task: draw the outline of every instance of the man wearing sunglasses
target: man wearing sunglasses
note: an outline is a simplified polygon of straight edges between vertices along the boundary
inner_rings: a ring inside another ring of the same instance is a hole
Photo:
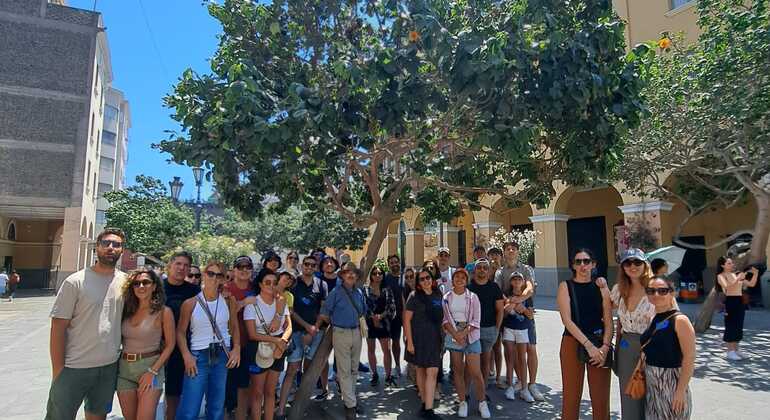
[[[71,275],[65,279],[59,290],[51,311],[50,355],[52,366],[52,379],[47,406],[46,419],[74,419],[81,404],[85,403],[84,408],[87,420],[104,419],[111,410],[113,398],[117,383],[117,363],[120,353],[123,302],[121,296],[121,288],[126,278],[124,273],[115,268],[123,250],[126,235],[119,229],[107,228],[98,235],[96,241],[97,262],[92,266]]]
[[[233,268],[230,281],[224,285],[225,294],[233,296],[238,304],[238,326],[240,337],[247,337],[243,314],[244,300],[250,296],[255,296],[252,280],[254,266],[251,258],[247,256],[238,256],[232,263]],[[250,375],[249,370],[249,363],[241,363],[238,367],[228,370],[226,401],[225,405],[228,412],[235,410],[235,420],[246,420],[248,412]],[[251,360],[254,356],[249,357],[247,350],[248,346],[244,345],[240,346],[241,360]]]
[[[186,282],[192,263],[192,256],[184,251],[173,253],[167,265],[167,278],[163,280],[164,289],[166,296],[166,305],[172,310],[176,324],[179,320],[181,306],[186,300],[196,296],[201,290],[198,285]],[[166,420],[174,420],[181,395],[184,373],[184,362],[181,354],[177,346],[172,353],[165,367],[166,385],[165,383]]]

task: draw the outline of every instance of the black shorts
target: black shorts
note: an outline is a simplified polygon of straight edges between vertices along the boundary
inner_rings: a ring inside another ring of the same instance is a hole
[[[390,338],[396,342],[400,342],[402,331],[402,327],[403,323],[402,318],[398,317],[391,322],[390,327],[390,332],[389,330]]]
[[[277,372],[283,372],[285,365],[286,353],[285,351],[280,359],[275,359],[273,364],[268,368],[262,368],[256,365],[255,359],[257,348],[257,342],[250,340],[247,346],[247,351],[248,355],[247,364],[241,361],[241,365],[246,366],[248,375],[258,375],[267,371],[270,370]]]
[[[184,361],[178,349],[174,349],[165,366],[165,396],[177,397],[181,395],[184,376]]]

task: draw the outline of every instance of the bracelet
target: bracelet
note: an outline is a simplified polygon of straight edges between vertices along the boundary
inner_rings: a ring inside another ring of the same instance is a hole
[[[159,372],[156,370],[152,369],[152,367],[148,367],[147,369],[147,373],[148,372],[154,375],[154,376],[158,376]]]

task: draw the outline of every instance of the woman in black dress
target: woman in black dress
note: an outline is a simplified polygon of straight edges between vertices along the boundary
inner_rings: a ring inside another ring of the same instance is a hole
[[[376,341],[379,341],[384,358],[383,363],[386,376],[385,384],[389,386],[397,386],[391,374],[390,331],[390,325],[396,314],[396,308],[395,297],[391,288],[382,286],[385,271],[376,266],[370,271],[369,284],[364,290],[369,310],[366,318],[368,330],[367,345],[368,357],[372,374],[370,382],[373,387],[379,383],[379,376],[377,372]]]
[[[416,366],[417,374],[417,385],[423,404],[421,408],[421,417],[431,419],[439,418],[433,410],[434,395],[438,371],[441,365],[441,346],[442,342],[441,329],[443,318],[442,296],[438,290],[432,274],[428,269],[424,268],[418,272],[416,287],[407,300],[404,315],[404,329],[406,340],[406,361]]]

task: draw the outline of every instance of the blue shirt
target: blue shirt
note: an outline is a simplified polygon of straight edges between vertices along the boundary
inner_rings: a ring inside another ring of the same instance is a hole
[[[346,295],[346,289],[342,286],[336,287],[330,291],[326,300],[321,310],[321,314],[330,318],[332,325],[337,327],[351,329],[359,327],[359,314],[364,316],[367,312],[367,308],[364,296],[359,288],[350,289],[350,295],[357,308],[354,308]]]

